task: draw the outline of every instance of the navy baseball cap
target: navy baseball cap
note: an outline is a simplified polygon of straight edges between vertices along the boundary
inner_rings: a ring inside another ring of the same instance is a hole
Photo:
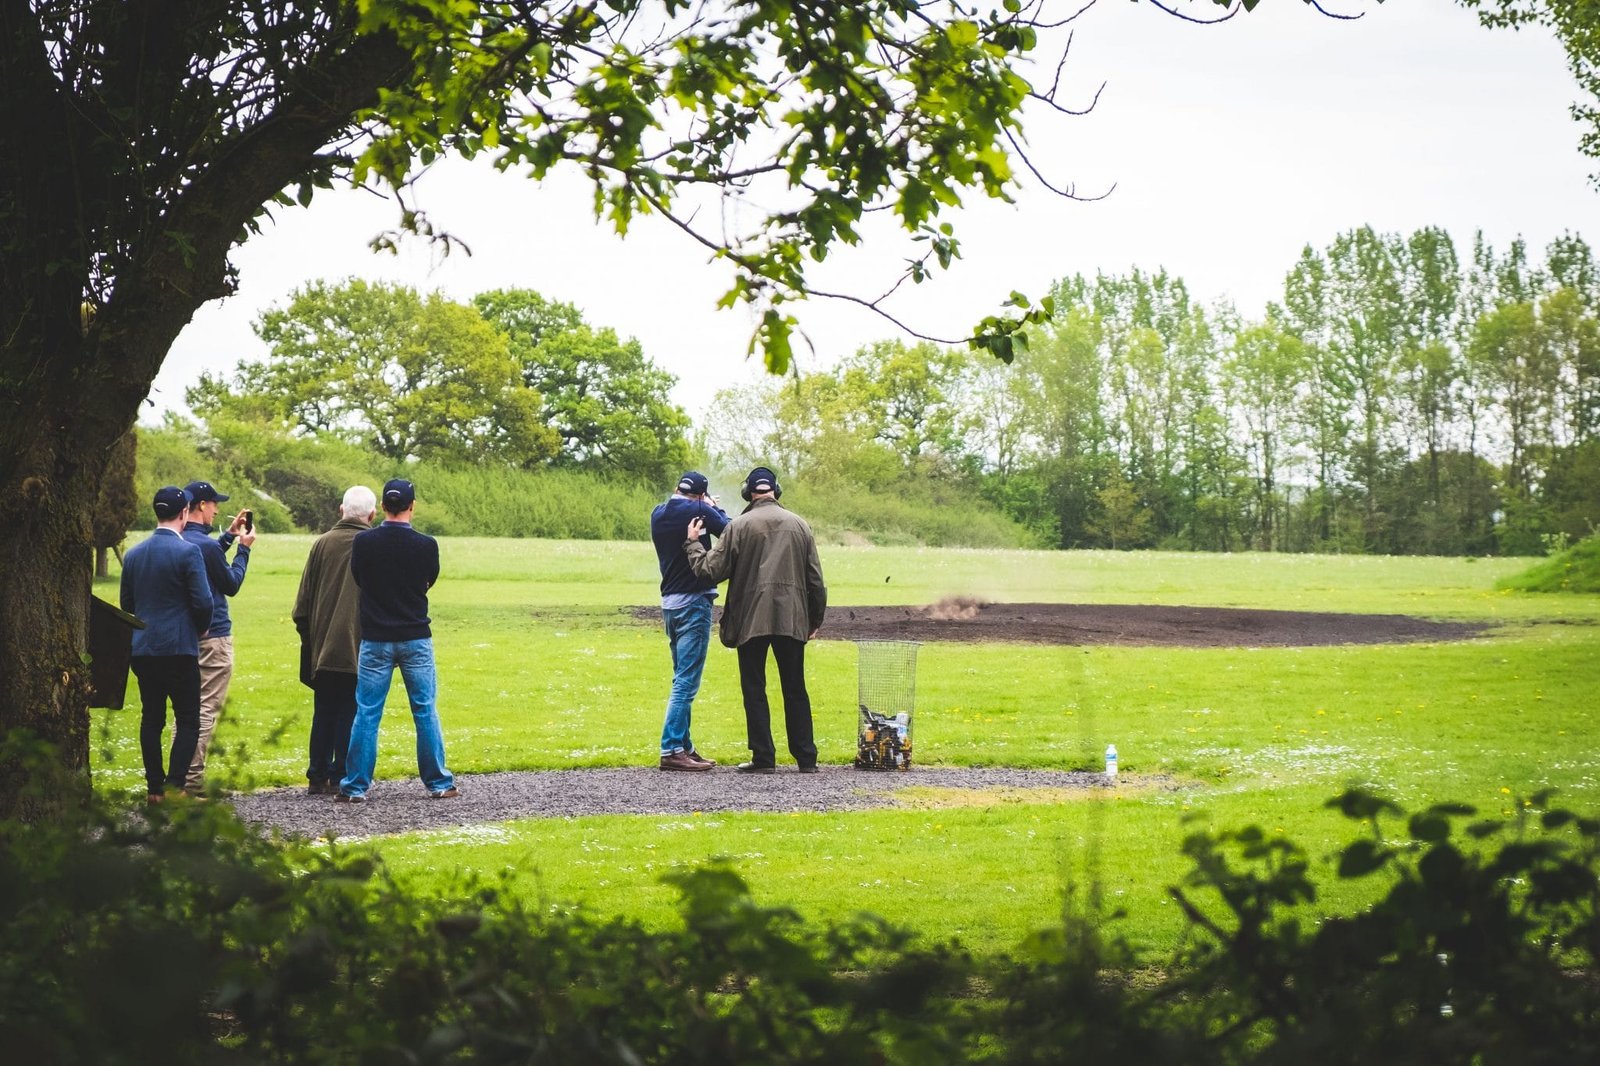
[[[165,486],[157,490],[153,500],[153,509],[158,520],[167,521],[177,517],[190,506],[191,498],[186,491],[175,486]]]
[[[230,499],[228,495],[219,493],[212,484],[206,481],[192,481],[183,488],[193,502],[224,502]]]
[[[755,467],[746,478],[746,485],[752,494],[764,493],[774,491],[777,483],[777,479],[771,470],[765,467]]]
[[[410,481],[403,479],[390,479],[384,486],[382,497],[384,509],[390,513],[397,513],[405,511],[415,500],[415,487]]]
[[[679,492],[688,495],[702,495],[706,493],[709,487],[709,482],[706,476],[696,471],[688,471],[682,475],[677,486]]]

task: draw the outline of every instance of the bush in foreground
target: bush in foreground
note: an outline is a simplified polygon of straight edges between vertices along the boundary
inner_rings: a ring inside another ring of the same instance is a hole
[[[1366,913],[1312,924],[1298,906],[1317,895],[1303,853],[1255,828],[1189,838],[1194,870],[1172,893],[1193,922],[1188,944],[1141,983],[1129,977],[1141,964],[1090,915],[1074,915],[1029,939],[1016,958],[974,960],[953,946],[928,946],[871,916],[817,929],[785,909],[758,906],[734,871],[719,863],[672,877],[682,896],[680,925],[663,933],[560,909],[531,911],[490,885],[467,886],[454,900],[420,898],[395,883],[367,852],[263,840],[220,805],[172,804],[134,815],[91,804],[48,824],[0,826],[0,1045],[15,1062],[484,1063],[1057,1063],[1092,1055],[1142,1062],[1590,1062],[1600,1055],[1600,981],[1596,981],[1596,848],[1600,824],[1532,799],[1517,818],[1473,822],[1467,808],[1440,806],[1410,816],[1368,793],[1350,792],[1333,803],[1372,830],[1339,856],[1338,877],[1386,877],[1390,890]],[[1402,818],[1409,838],[1399,841],[1387,824]]]

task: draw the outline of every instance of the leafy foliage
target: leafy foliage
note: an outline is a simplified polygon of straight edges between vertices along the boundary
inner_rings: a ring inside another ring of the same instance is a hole
[[[503,338],[474,312],[435,293],[425,298],[408,288],[353,279],[336,286],[316,281],[294,292],[287,307],[269,309],[259,317],[254,329],[272,351],[268,360],[241,362],[231,383],[205,376],[185,397],[201,416],[225,413],[291,425],[304,432],[344,438],[397,462],[413,458],[536,465],[556,452],[557,440],[540,418],[540,395],[525,388]]]
[[[135,481],[137,465],[137,433],[130,429],[114,446],[100,488],[99,497],[94,512],[93,544],[100,554],[100,562],[104,563],[104,552],[109,549],[119,549],[126,533],[138,521],[142,508]],[[103,566],[97,564],[97,571],[103,572]]]
[[[146,444],[139,480],[153,491],[171,471],[216,471],[211,478],[232,495],[243,493],[256,502],[259,526],[268,531],[301,530],[319,532],[334,524],[345,489],[359,483],[376,489],[391,476],[406,476],[418,482],[424,529],[442,535],[595,539],[645,539],[649,510],[660,497],[650,486],[624,484],[579,470],[525,470],[453,464],[401,463],[339,441],[301,438],[259,423],[214,416],[204,433],[178,420],[142,433]]]
[[[869,915],[815,929],[785,909],[760,906],[733,869],[720,863],[668,876],[681,894],[679,922],[658,933],[560,908],[527,909],[493,884],[464,883],[446,899],[417,896],[365,850],[265,840],[223,805],[175,801],[134,816],[89,801],[49,825],[0,824],[0,1038],[12,1053],[34,1061],[140,1061],[151,1046],[173,1062],[640,1062],[1041,1063],[1114,1052],[1150,1061],[1256,1064],[1300,1061],[1583,1062],[1600,1050],[1600,989],[1594,981],[1599,823],[1531,797],[1512,816],[1473,821],[1470,808],[1442,804],[1410,815],[1371,793],[1349,792],[1330,803],[1368,829],[1337,858],[1340,878],[1387,878],[1390,890],[1365,912],[1306,925],[1302,904],[1317,897],[1310,862],[1293,844],[1255,827],[1189,838],[1193,873],[1171,894],[1192,920],[1191,945],[1162,969],[1132,980],[1140,960],[1112,934],[1093,900],[1021,944],[1017,956],[977,960],[950,946],[929,946]],[[42,759],[11,738],[4,759]]]
[[[1499,587],[1532,592],[1568,592],[1588,594],[1600,593],[1600,534],[1593,534],[1568,549],[1557,553],[1513,578],[1501,582]]]
[[[688,463],[688,415],[670,400],[669,391],[677,379],[648,360],[636,339],[621,342],[611,328],[592,329],[572,305],[550,301],[532,290],[497,290],[476,296],[472,302],[484,319],[505,335],[525,385],[542,397],[540,421],[558,434],[561,444],[556,464],[638,479],[653,486],[669,485]]]

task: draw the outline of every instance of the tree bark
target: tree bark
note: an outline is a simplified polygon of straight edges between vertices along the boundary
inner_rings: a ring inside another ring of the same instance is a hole
[[[384,86],[404,78],[409,58],[394,40],[376,35],[340,42],[284,89],[274,112],[227,144],[169,201],[153,203],[125,190],[101,190],[72,149],[78,114],[50,71],[29,14],[1,10],[11,31],[0,43],[0,83],[8,92],[8,121],[0,129],[0,324],[0,737],[29,731],[55,747],[58,766],[87,785],[89,744],[87,626],[94,560],[92,513],[111,449],[130,427],[174,339],[200,306],[229,292],[228,252],[246,224],[270,197],[316,168],[319,153]],[[105,303],[87,324],[83,312],[99,228],[109,216],[138,218],[157,213],[161,221],[122,257]],[[1,767],[0,816],[38,817],[62,799],[60,789],[32,790],[20,763]]]

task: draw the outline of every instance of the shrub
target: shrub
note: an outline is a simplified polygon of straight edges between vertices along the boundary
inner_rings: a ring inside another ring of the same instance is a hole
[[[1317,898],[1308,860],[1294,844],[1256,828],[1194,835],[1185,844],[1194,872],[1171,893],[1192,924],[1177,956],[1133,981],[1137,960],[1093,907],[1029,938],[1016,957],[977,961],[950,946],[929,946],[869,915],[815,929],[786,909],[758,906],[734,870],[720,863],[668,876],[681,893],[680,924],[661,932],[561,909],[530,910],[492,884],[464,881],[451,899],[423,898],[394,881],[369,851],[263,839],[223,805],[173,801],[133,816],[92,799],[40,824],[0,823],[0,1045],[14,1062],[574,1063],[1058,1064],[1092,1056],[1147,1062],[1270,1064],[1344,1061],[1527,1063],[1594,1061],[1600,1054],[1600,983],[1596,978],[1599,823],[1531,798],[1511,817],[1472,821],[1470,808],[1443,804],[1411,815],[1368,792],[1351,791],[1330,803],[1370,830],[1338,855],[1338,877],[1385,877],[1390,890],[1366,912],[1306,924],[1301,904]],[[54,764],[13,736],[0,751],[0,765],[30,764],[21,780],[44,781]],[[52,795],[78,794],[57,780]]]
[[[1503,580],[1498,584],[1501,588],[1533,592],[1553,592],[1600,593],[1600,534],[1592,534],[1575,545],[1544,560],[1518,575]]]

